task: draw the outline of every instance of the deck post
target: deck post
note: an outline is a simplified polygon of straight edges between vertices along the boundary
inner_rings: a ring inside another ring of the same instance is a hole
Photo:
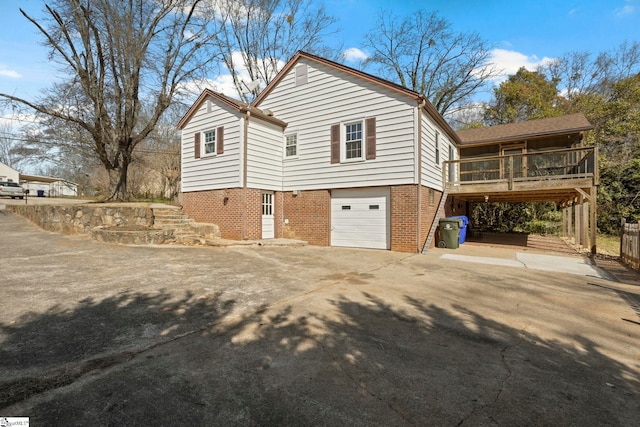
[[[562,212],[562,237],[565,238],[567,237],[567,210],[568,210],[566,201],[561,204]]]
[[[591,207],[590,211],[591,237],[591,252],[593,255],[597,254],[597,244],[596,246],[597,233],[597,187],[593,186],[591,189],[591,196],[590,201]]]
[[[581,247],[585,248],[589,247],[589,220],[590,216],[589,215],[589,209],[590,205],[585,198],[584,195],[581,195],[582,215],[581,226],[582,224],[581,241]]]
[[[581,240],[580,232],[581,230],[581,226],[580,221],[582,217],[581,212],[581,206],[576,199],[574,202],[574,236],[575,236],[574,240],[574,244],[579,247]]]
[[[514,164],[513,159],[513,155],[512,155],[508,157],[508,168],[509,172],[508,183],[508,189],[511,190],[513,189],[513,180],[514,176],[513,165]]]
[[[570,240],[574,235],[573,230],[573,226],[572,222],[573,214],[573,202],[572,200],[567,202],[567,236]]]

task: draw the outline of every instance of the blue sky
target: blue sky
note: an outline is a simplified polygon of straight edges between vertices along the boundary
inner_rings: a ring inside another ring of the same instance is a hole
[[[513,74],[521,65],[533,69],[542,59],[557,57],[568,51],[587,50],[595,53],[616,48],[624,41],[640,41],[640,0],[540,0],[526,1],[504,0],[434,0],[430,1],[386,0],[330,0],[325,2],[328,12],[339,20],[341,30],[336,40],[356,52],[366,55],[366,49],[362,49],[362,35],[375,24],[376,15],[379,10],[390,10],[399,15],[408,14],[420,8],[430,11],[434,10],[450,22],[456,31],[477,31],[483,38],[496,46],[495,61],[500,69]],[[12,94],[30,99],[36,96],[38,91],[52,82],[56,70],[48,63],[47,52],[40,46],[36,30],[18,11],[18,7],[24,8],[28,13],[38,16],[45,2],[40,0],[0,0],[0,92]]]

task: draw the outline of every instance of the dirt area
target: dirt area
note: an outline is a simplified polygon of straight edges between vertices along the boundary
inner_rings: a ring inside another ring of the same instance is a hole
[[[5,249],[0,290],[0,416],[29,416],[32,425],[349,425],[606,425],[635,426],[640,418],[640,316],[635,302],[640,296],[637,280],[619,281],[584,275],[446,260],[443,254],[516,258],[513,247],[469,244],[456,251],[440,249],[421,255],[341,248],[299,247],[228,247],[128,246],[99,243],[89,239],[44,232],[16,215],[0,213],[0,238]]]
[[[529,250],[550,253],[572,255],[577,255],[577,251],[560,238],[555,236],[544,236],[532,234],[518,233],[498,233],[484,232],[468,238],[465,244],[474,245],[487,245],[493,247],[501,247],[510,248],[516,250]]]

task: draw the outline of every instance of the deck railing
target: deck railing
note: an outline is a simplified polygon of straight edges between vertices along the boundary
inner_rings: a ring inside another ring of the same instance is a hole
[[[443,173],[443,180],[448,185],[470,185],[500,183],[508,182],[511,189],[514,182],[562,180],[586,178],[593,178],[593,185],[597,185],[598,173],[598,159],[596,147],[566,149],[543,151],[519,154],[465,159],[444,162]]]

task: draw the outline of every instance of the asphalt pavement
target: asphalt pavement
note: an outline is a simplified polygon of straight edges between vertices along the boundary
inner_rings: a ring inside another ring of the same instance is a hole
[[[83,236],[67,236],[43,231],[17,215],[0,211],[0,302],[0,417],[28,416],[32,425],[203,425],[329,425],[608,425],[635,426],[640,418],[640,313],[635,305],[640,289],[634,280],[618,281],[589,272],[566,272],[461,260],[450,255],[510,260],[529,265],[540,253],[465,245],[458,250],[435,249],[424,255],[342,248],[304,247],[247,247],[125,246],[100,243]],[[579,257],[566,257],[566,264],[580,263]]]

